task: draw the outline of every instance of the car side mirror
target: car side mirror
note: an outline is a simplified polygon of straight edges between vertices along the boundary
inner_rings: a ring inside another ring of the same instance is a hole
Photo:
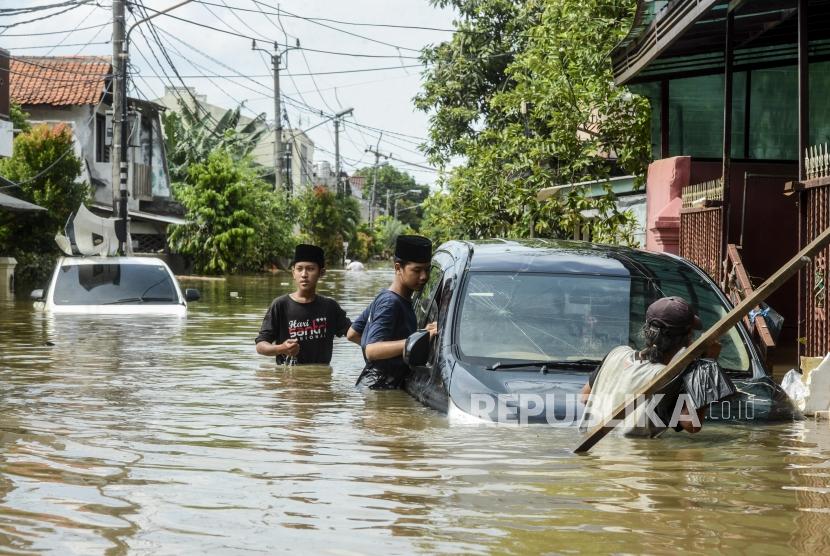
[[[426,366],[429,357],[430,339],[429,331],[424,330],[420,330],[412,334],[406,339],[403,356],[404,361],[412,368]]]
[[[198,301],[201,297],[199,290],[194,288],[186,288],[185,293],[185,300],[189,302],[192,301]]]
[[[42,301],[44,296],[44,290],[42,289],[34,289],[36,290],[32,290],[30,294],[30,298],[35,301]]]

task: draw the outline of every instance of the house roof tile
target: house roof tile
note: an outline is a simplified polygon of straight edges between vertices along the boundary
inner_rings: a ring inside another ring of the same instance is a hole
[[[20,105],[48,105],[59,106],[97,104],[105,90],[106,82],[112,72],[110,58],[97,56],[71,56],[37,57],[22,56],[10,59],[10,99]]]

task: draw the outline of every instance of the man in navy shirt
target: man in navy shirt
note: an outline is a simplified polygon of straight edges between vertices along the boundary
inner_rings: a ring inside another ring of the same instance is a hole
[[[352,324],[347,334],[348,339],[361,345],[366,365],[356,384],[366,381],[370,389],[392,389],[401,387],[410,369],[402,359],[406,338],[417,330],[416,318],[411,301],[413,293],[422,290],[429,277],[431,254],[431,243],[427,238],[411,235],[402,235],[397,238],[394,263],[395,277],[390,287],[380,292],[370,305]],[[436,323],[430,323],[426,328],[433,337],[437,332]]]

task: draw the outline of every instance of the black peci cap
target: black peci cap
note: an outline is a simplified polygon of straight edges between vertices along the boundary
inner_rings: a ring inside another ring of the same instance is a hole
[[[397,237],[395,249],[395,257],[403,261],[419,263],[426,263],[430,262],[432,255],[432,242],[427,238],[422,236],[412,235],[401,235]]]
[[[662,328],[666,328],[676,331],[688,331],[694,329],[698,330],[702,329],[702,322],[691,306],[683,299],[676,296],[660,298],[652,303],[648,308],[646,314],[646,322],[649,324],[654,324]]]
[[[325,267],[325,261],[323,249],[317,246],[308,244],[298,244],[295,248],[295,253],[292,265],[298,262],[310,262],[317,263],[321,268]]]

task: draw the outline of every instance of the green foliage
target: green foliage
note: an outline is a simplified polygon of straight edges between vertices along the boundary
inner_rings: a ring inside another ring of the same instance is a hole
[[[396,197],[398,200],[399,220],[414,229],[419,229],[423,214],[422,207],[416,205],[421,203],[429,194],[429,186],[418,184],[412,175],[386,163],[377,167],[377,182],[376,205],[386,208],[386,196],[388,191],[390,195],[389,210],[391,215],[393,211]],[[363,194],[365,199],[370,199],[375,175],[375,166],[370,166],[355,170],[355,176],[362,176],[366,178]]]
[[[263,270],[266,265],[275,264],[280,257],[290,256],[294,242],[291,236],[291,223],[295,216],[292,204],[283,194],[273,192],[271,186],[257,178],[249,164],[234,160],[235,154],[224,148],[218,148],[210,153],[203,162],[189,164],[186,181],[173,184],[174,193],[186,209],[187,224],[173,228],[168,238],[172,247],[192,259],[197,272],[212,274]]]
[[[0,211],[0,253],[18,258],[19,264],[16,272],[20,283],[45,279],[59,253],[54,237],[57,232],[62,230],[69,215],[89,198],[88,185],[78,181],[82,168],[80,159],[75,156],[71,128],[62,124],[52,127],[42,124],[21,133],[14,140],[14,152],[11,158],[0,160],[0,175],[21,185],[8,191],[15,196],[46,208],[47,212],[16,212]]]
[[[445,180],[446,193],[434,195],[427,204],[424,227],[433,238],[505,236],[569,237],[576,227],[591,226],[595,240],[628,243],[632,215],[617,210],[611,189],[598,198],[587,198],[582,188],[572,188],[565,194],[541,202],[535,197],[541,188],[594,180],[604,181],[617,169],[640,177],[650,158],[647,101],[614,85],[608,54],[627,31],[635,4],[634,0],[569,0],[524,2],[507,0],[433,0],[437,5],[453,5],[462,16],[452,40],[426,50],[423,58],[429,63],[423,92],[416,99],[417,107],[431,113],[430,142],[426,151],[435,164],[447,164],[452,157],[464,156],[466,163],[453,169]],[[588,222],[585,215],[589,209],[600,217]]]
[[[307,190],[299,197],[300,217],[300,227],[304,240],[324,248],[329,266],[338,266],[344,255],[343,241],[347,241],[351,245],[360,242],[357,238],[358,224],[360,215],[358,201],[352,197],[335,195],[326,188],[318,186]]]
[[[390,257],[394,254],[395,244],[398,236],[402,234],[410,234],[415,233],[411,228],[399,221],[387,215],[381,215],[375,219],[373,231],[378,248],[377,254],[384,258]]]
[[[253,150],[267,130],[264,124],[264,113],[245,125],[240,125],[241,116],[239,107],[227,110],[218,121],[208,118],[203,111],[193,111],[185,103],[180,102],[180,112],[167,111],[162,117],[169,171],[172,181],[186,181],[189,165],[205,161],[209,154],[218,149],[226,152],[237,162],[243,161]]]
[[[10,117],[14,129],[23,132],[27,132],[31,130],[31,126],[28,119],[29,114],[24,111],[20,105],[14,102],[11,102],[10,107]]]

